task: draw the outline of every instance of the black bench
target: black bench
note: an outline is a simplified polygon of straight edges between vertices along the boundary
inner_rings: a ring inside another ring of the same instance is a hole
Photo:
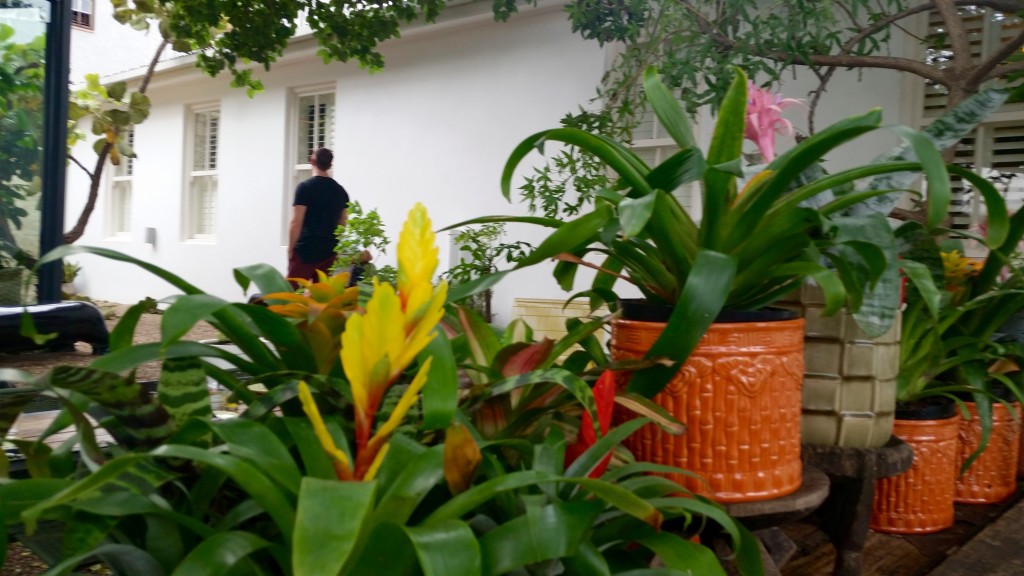
[[[42,349],[54,352],[73,351],[75,342],[84,342],[90,344],[94,355],[101,355],[109,352],[109,332],[99,309],[89,302],[77,301],[67,301],[59,303],[22,306],[0,306],[0,352],[18,352],[38,350]],[[56,333],[56,337],[40,345],[20,334],[22,314],[27,311],[31,317],[38,333],[42,335]]]

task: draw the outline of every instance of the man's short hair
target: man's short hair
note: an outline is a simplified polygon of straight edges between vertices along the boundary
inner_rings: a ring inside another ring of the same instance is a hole
[[[330,149],[324,148],[318,148],[314,153],[314,161],[318,169],[326,171],[331,168],[333,161],[333,153]]]

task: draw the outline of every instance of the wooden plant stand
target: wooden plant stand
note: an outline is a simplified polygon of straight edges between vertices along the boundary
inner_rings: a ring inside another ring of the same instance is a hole
[[[776,576],[780,574],[779,569],[796,550],[796,546],[778,527],[800,519],[817,509],[827,497],[830,485],[828,476],[816,467],[804,465],[802,473],[802,484],[796,492],[778,498],[751,502],[721,503],[729,515],[740,522],[757,536],[761,550],[765,576]],[[737,573],[729,560],[731,553],[720,534],[714,540],[714,549],[728,572]]]
[[[838,576],[857,576],[861,574],[862,564],[862,553],[867,535],[873,502],[876,480],[901,474],[909,469],[914,461],[912,448],[895,437],[891,437],[888,443],[881,447],[872,449],[831,446],[805,445],[801,448],[805,466],[814,466],[827,474],[831,482],[831,491],[820,508],[822,519],[821,528],[829,538],[836,550],[836,557],[833,575]]]

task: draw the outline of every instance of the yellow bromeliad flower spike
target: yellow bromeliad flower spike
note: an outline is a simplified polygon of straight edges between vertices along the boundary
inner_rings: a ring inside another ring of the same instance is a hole
[[[387,451],[387,440],[415,402],[427,379],[431,360],[424,362],[387,421],[373,434],[374,420],[385,393],[434,337],[436,326],[443,316],[443,307],[447,294],[447,284],[442,281],[436,288],[431,282],[438,262],[435,238],[425,207],[418,203],[410,212],[399,239],[398,248],[398,290],[374,280],[374,291],[363,313],[357,313],[348,318],[341,339],[341,357],[344,371],[350,383],[355,411],[356,453],[354,479],[367,479],[372,477]],[[320,417],[307,408],[306,413],[312,419]],[[330,454],[330,446],[323,446]]]

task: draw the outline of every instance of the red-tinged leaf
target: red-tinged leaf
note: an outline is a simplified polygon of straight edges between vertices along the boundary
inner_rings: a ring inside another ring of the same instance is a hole
[[[598,380],[593,389],[594,396],[596,401],[599,427],[602,434],[606,434],[610,427],[615,401],[616,386],[613,373],[607,369]],[[566,448],[565,463],[567,467],[578,458],[589,448],[597,442],[592,416],[585,410],[582,416],[579,435],[575,443]],[[590,478],[599,478],[605,471],[611,458],[610,451],[589,474]]]
[[[445,479],[451,492],[456,495],[466,491],[471,485],[477,469],[482,459],[481,451],[470,431],[460,423],[454,423],[447,429],[444,446],[444,473]]]
[[[554,345],[554,340],[546,338],[540,342],[518,347],[506,347],[512,353],[504,360],[500,352],[493,367],[500,370],[503,377],[508,377],[527,373],[540,368],[549,355]]]

